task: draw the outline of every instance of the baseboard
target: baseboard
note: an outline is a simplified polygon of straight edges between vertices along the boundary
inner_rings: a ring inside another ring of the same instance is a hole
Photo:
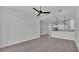
[[[54,39],[55,38],[56,39],[67,40],[72,40],[70,39],[66,39],[54,37],[50,37]],[[72,39],[73,41],[75,40],[73,39]]]
[[[0,46],[0,48],[2,48],[10,46],[21,43],[26,41],[33,40],[41,37],[39,36],[35,36],[37,37],[34,37],[22,40],[23,41],[18,41],[11,43],[4,45]]]
[[[46,36],[50,34],[42,34],[44,35],[39,35],[42,36]]]

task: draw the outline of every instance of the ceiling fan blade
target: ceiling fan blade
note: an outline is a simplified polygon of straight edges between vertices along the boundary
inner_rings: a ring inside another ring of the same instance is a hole
[[[41,12],[45,14],[47,14],[52,12]]]
[[[32,8],[36,11],[39,12],[36,8]]]
[[[39,16],[41,14],[39,13],[37,16]]]

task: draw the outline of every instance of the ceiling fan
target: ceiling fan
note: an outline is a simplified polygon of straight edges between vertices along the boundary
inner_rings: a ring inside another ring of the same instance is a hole
[[[42,14],[48,14],[52,12],[44,12],[41,10],[41,6],[40,5],[40,10],[35,9],[37,8],[32,8],[40,14],[36,15],[38,16]]]

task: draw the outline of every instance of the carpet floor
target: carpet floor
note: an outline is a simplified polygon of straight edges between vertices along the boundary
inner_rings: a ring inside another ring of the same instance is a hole
[[[28,41],[21,43],[10,46],[3,48],[0,49],[1,52],[78,52],[78,50],[74,41],[70,40],[60,39],[54,38],[50,38],[46,35],[47,36],[43,36],[40,38]]]

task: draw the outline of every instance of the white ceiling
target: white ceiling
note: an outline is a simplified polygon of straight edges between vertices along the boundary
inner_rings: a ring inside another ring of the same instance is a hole
[[[69,18],[70,17],[74,17],[75,7],[76,6],[42,6],[42,10],[45,11],[49,11],[47,12],[51,11],[51,14],[48,14],[47,16],[43,14],[44,15],[38,16],[40,17],[36,16],[38,13],[34,10],[32,9],[33,7],[39,10],[41,8],[38,6],[7,6],[9,7],[5,6],[6,7],[12,9],[21,10],[19,11],[24,11],[25,13],[29,12],[28,13],[33,15],[31,16],[35,16],[39,18],[37,19],[40,19],[44,21],[42,22],[49,23],[55,21],[57,17],[59,20],[63,20],[64,18],[64,16]],[[62,10],[61,14],[60,12],[59,14],[58,10]]]

